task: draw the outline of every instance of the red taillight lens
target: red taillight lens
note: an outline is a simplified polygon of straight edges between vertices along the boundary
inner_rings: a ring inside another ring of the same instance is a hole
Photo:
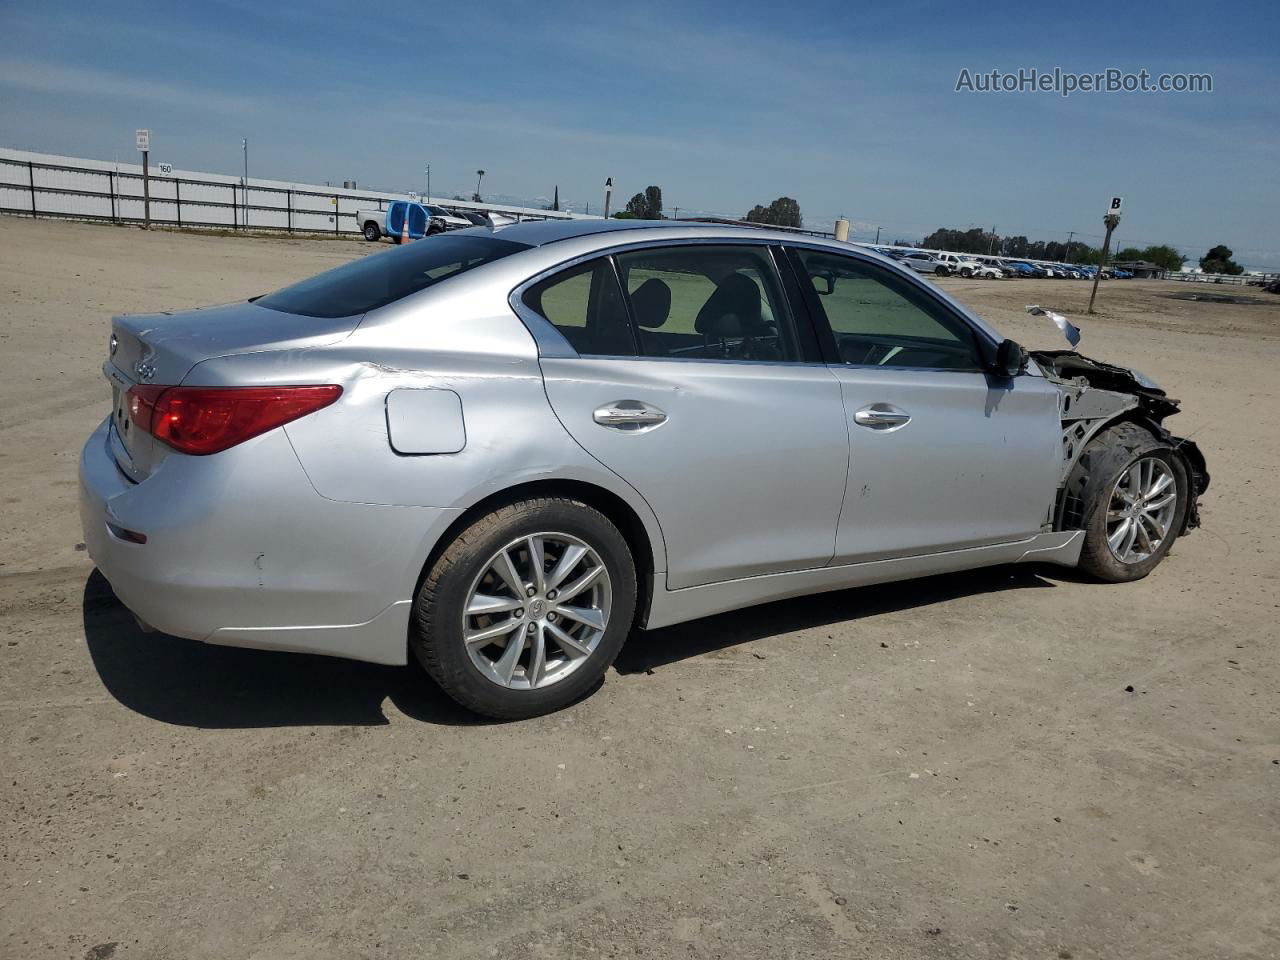
[[[181,452],[194,455],[206,455],[219,452],[332,404],[342,394],[342,386],[332,385],[217,388],[207,387],[171,387],[140,385],[132,388],[128,393],[130,415],[133,422],[162,442]]]
[[[127,395],[129,417],[133,424],[138,428],[150,434],[156,401],[170,387],[153,385],[136,385],[130,389]]]

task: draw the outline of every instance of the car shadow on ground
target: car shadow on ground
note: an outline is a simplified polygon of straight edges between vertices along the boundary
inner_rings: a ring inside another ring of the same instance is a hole
[[[221,647],[144,631],[116,597],[103,575],[95,569],[86,582],[83,593],[83,626],[90,656],[108,692],[130,710],[170,724],[216,729],[308,725],[377,725],[389,723],[381,705],[388,698],[407,716],[426,722],[447,725],[473,725],[487,722],[452,702],[415,663],[407,667],[386,666],[329,657]]]
[[[1009,566],[988,568],[905,581],[842,590],[779,601],[636,635],[624,648],[614,666],[620,674],[645,673],[677,661],[790,632],[855,621],[885,613],[898,612],[962,597],[1017,589],[1050,588],[1055,584],[1033,566]],[[1057,580],[1059,572],[1056,568],[1050,576]],[[767,645],[759,651],[767,655]]]
[[[413,663],[406,667],[386,666],[329,657],[221,647],[142,630],[96,569],[87,579],[83,593],[83,627],[91,659],[109,693],[127,708],[165,723],[213,729],[311,725],[377,725],[389,723],[381,705],[388,699],[407,716],[425,722],[444,725],[475,725],[489,722],[458,706]],[[776,602],[633,636],[614,665],[621,674],[647,673],[674,662],[782,634],[937,603],[967,595],[1054,586],[1030,567],[1003,567],[840,591]]]

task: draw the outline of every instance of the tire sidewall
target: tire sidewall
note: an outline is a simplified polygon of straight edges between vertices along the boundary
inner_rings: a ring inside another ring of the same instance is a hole
[[[1189,504],[1190,483],[1185,464],[1173,449],[1146,431],[1131,425],[1121,425],[1131,429],[1111,431],[1107,439],[1111,441],[1090,452],[1089,479],[1085,491],[1087,510],[1085,526],[1086,534],[1086,568],[1107,580],[1128,581],[1140,579],[1148,575],[1167,555],[1183,526]],[[1177,492],[1177,505],[1168,531],[1159,548],[1149,557],[1135,563],[1123,563],[1112,553],[1107,541],[1106,520],[1112,492],[1118,479],[1136,462],[1149,457],[1158,459],[1169,467],[1174,478]],[[1146,439],[1137,443],[1123,441],[1123,437],[1131,435],[1139,431]]]
[[[410,643],[422,664],[450,695],[477,712],[499,719],[517,719],[546,713],[572,703],[597,686],[616,657],[633,625],[637,594],[635,565],[624,538],[606,517],[586,505],[562,499],[513,505],[514,513],[504,522],[484,524],[490,515],[468,529],[445,551],[449,561],[446,571],[421,591],[415,606],[415,622],[428,628],[414,630]],[[521,537],[541,533],[564,533],[579,539],[597,552],[609,573],[612,607],[606,632],[589,658],[564,680],[539,690],[511,690],[493,683],[472,662],[463,642],[463,611],[472,586],[489,560],[503,547]],[[423,603],[432,604],[428,615],[420,608]],[[476,537],[468,535],[483,527]]]

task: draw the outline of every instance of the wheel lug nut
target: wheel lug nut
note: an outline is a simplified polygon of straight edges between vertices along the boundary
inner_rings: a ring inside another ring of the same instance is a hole
[[[527,628],[528,633],[532,634],[537,630],[536,624],[530,623]]]
[[[520,619],[525,615],[525,610],[522,608],[517,608],[514,614],[515,618]]]
[[[555,612],[549,612],[546,616],[547,622],[554,622],[557,618]]]
[[[526,592],[528,597],[533,597],[536,593],[535,587],[529,586]]]
[[[547,599],[554,601],[557,596],[557,591],[553,590],[547,594]]]

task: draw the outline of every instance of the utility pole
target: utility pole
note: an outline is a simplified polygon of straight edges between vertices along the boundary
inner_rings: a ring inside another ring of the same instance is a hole
[[[994,255],[997,235],[996,225],[993,225],[991,233],[992,235],[990,247],[989,251],[989,255]]]
[[[610,212],[611,195],[613,187],[613,179],[610,177],[606,179],[605,186],[604,215],[605,220],[609,218]]]
[[[876,236],[875,243],[878,245],[880,241],[881,227],[877,225],[876,230]]]
[[[1070,248],[1073,236],[1074,236],[1074,231],[1069,231],[1066,247],[1066,252],[1064,256],[1064,262],[1070,262]]]
[[[673,220],[678,220],[679,207],[675,205],[674,209],[674,213]]]
[[[244,163],[243,170],[242,193],[244,204],[244,214],[243,223],[246,228],[248,227],[248,216],[249,212],[248,195],[248,171],[247,148],[247,138],[242,138],[243,161]]]
[[[431,198],[431,191],[430,180],[431,170],[429,162],[425,167],[425,171],[427,180],[426,201],[429,205]]]
[[[1103,270],[1106,266],[1112,235],[1120,220],[1121,214],[1122,198],[1114,197],[1111,201],[1108,211],[1103,220],[1106,229],[1102,251],[1098,268],[1095,274],[1087,313],[1092,314],[1099,281]]]
[[[150,134],[149,129],[140,129],[136,131],[136,148],[142,153],[144,196],[144,229],[149,230],[151,225],[149,195],[149,140]]]

